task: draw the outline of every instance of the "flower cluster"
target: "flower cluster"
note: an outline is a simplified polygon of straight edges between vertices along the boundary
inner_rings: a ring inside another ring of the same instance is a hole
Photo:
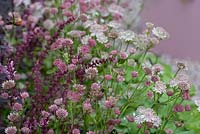
[[[14,11],[8,14],[14,18],[13,23],[4,23],[0,16],[0,25],[5,29],[7,43],[14,49],[8,53],[4,53],[0,54],[0,79],[0,98],[7,101],[8,106],[2,109],[10,111],[3,113],[2,117],[7,126],[5,130],[5,134],[14,134],[18,133],[29,134],[39,133],[48,134],[60,133],[61,134],[99,134],[122,133],[170,133],[173,128],[167,128],[173,120],[180,123],[179,114],[191,111],[190,100],[191,83],[181,71],[185,68],[184,64],[178,63],[176,74],[168,69],[165,64],[161,62],[157,56],[150,52],[151,48],[158,44],[162,40],[169,38],[169,34],[161,27],[156,26],[151,23],[146,23],[146,28],[143,32],[134,30],[135,22],[138,22],[137,17],[141,9],[141,0],[68,0],[60,1],[48,0],[50,1],[38,0],[37,2],[14,0]],[[128,13],[133,13],[134,16],[130,17]]]

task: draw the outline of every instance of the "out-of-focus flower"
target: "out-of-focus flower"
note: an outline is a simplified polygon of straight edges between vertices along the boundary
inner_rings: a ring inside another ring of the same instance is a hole
[[[63,99],[61,98],[56,99],[54,100],[54,104],[58,105],[62,105],[63,101]]]
[[[15,87],[15,81],[13,80],[6,80],[8,81],[4,81],[2,84],[2,88],[5,89],[10,89]]]
[[[6,117],[12,122],[15,122],[19,120],[20,118],[19,114],[15,112],[11,113]]]
[[[7,127],[5,130],[5,133],[8,134],[16,134],[17,132],[17,128],[14,126],[9,126],[11,127]]]
[[[166,92],[166,85],[161,81],[157,81],[155,84],[155,88],[154,86],[153,91],[155,91],[157,93],[161,94]]]
[[[65,109],[59,108],[60,109],[56,110],[56,114],[58,118],[59,119],[63,119],[67,117],[68,113]]]
[[[22,108],[22,104],[15,102],[17,103],[14,103],[13,107],[12,105],[13,110],[18,111],[22,110],[23,106]]]
[[[125,31],[121,31],[119,34],[119,37],[118,38],[126,42],[130,42],[134,41],[134,40],[136,36],[134,32],[129,30]]]
[[[169,34],[164,28],[160,27],[155,27],[155,29],[154,27],[152,31],[153,35],[154,35],[159,39],[163,40],[169,38]]]
[[[21,127],[21,132],[24,134],[30,134],[31,132],[31,130],[27,127],[23,127],[22,129]]]

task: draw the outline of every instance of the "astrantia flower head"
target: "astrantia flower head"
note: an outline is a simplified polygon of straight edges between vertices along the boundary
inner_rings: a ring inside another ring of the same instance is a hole
[[[85,35],[86,32],[84,31],[77,30],[73,30],[67,33],[69,34],[69,35],[75,38],[79,38]]]
[[[107,25],[112,28],[117,29],[121,27],[121,24],[119,22],[115,21],[110,21]]]
[[[13,107],[12,105],[13,110],[18,111],[22,110],[23,107],[21,106],[23,105],[17,102],[15,103],[14,103]]]
[[[104,35],[106,34],[103,33],[100,33],[96,34],[96,37],[98,42],[103,44],[108,42],[108,37]]]
[[[24,134],[30,134],[31,132],[31,130],[27,127],[23,127],[22,129],[21,127],[21,132]]]
[[[155,29],[154,27],[152,31],[153,35],[154,35],[159,39],[163,40],[169,38],[169,34],[164,28],[160,27],[155,27]]]
[[[17,132],[17,128],[14,126],[10,126],[12,127],[8,127],[5,129],[5,133],[8,134],[16,134]]]
[[[58,118],[59,119],[63,119],[67,117],[68,113],[65,109],[59,108],[60,109],[56,110],[56,114]]]
[[[138,108],[135,113],[136,114],[135,117],[135,121],[137,124],[141,124],[145,122],[149,122],[154,124],[153,125],[156,127],[159,127],[161,123],[161,120],[156,114],[153,110],[154,109],[148,108],[146,108],[142,106],[138,107]]]
[[[5,89],[10,89],[15,87],[15,81],[13,80],[6,80],[8,81],[4,81],[2,84],[2,88]]]
[[[161,81],[157,81],[155,84],[155,88],[154,86],[153,91],[155,91],[157,93],[161,94],[166,92],[166,85]]]
[[[86,76],[86,77],[90,79],[94,78],[97,74],[98,72],[97,68],[89,67],[91,68],[89,68],[85,70]]]
[[[126,42],[129,42],[132,41],[130,42],[134,41],[135,37],[136,37],[135,33],[132,31],[129,30],[125,31],[121,31],[119,34],[119,39],[120,39]]]
[[[19,120],[20,118],[19,114],[15,112],[11,113],[6,117],[12,122],[15,122]]]
[[[63,103],[63,99],[61,98],[56,99],[54,100],[54,104],[59,105],[61,105]]]

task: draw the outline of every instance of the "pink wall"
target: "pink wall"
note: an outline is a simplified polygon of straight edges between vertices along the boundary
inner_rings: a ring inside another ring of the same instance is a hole
[[[154,23],[159,26],[163,26],[170,34],[171,36],[169,40],[165,41],[164,41],[159,45],[156,47],[155,51],[159,51],[160,53],[164,53],[172,55],[173,57],[182,58],[191,58],[200,61],[200,0],[146,0],[144,10],[142,14],[142,24],[144,25],[146,21],[149,21]]]

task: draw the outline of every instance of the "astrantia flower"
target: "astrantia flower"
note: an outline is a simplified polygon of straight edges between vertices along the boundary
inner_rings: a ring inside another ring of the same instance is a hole
[[[29,97],[29,93],[27,92],[24,92],[20,93],[21,98],[24,99],[28,98]]]
[[[90,47],[87,45],[83,45],[80,47],[80,51],[83,55],[89,53],[90,51]]]
[[[83,36],[83,34],[84,36],[86,32],[84,31],[77,30],[73,30],[67,33],[69,34],[69,35],[75,38],[79,38]]]
[[[18,121],[20,117],[18,113],[14,112],[12,113],[11,113],[6,117],[10,120],[8,121],[14,122]]]
[[[17,132],[17,128],[14,126],[10,126],[12,127],[8,127],[5,129],[5,133],[8,134],[16,134]]]
[[[24,134],[30,134],[31,132],[31,130],[27,127],[23,127],[22,129],[21,127],[21,132]]]
[[[22,110],[22,104],[15,102],[17,103],[14,103],[13,107],[12,105],[13,110],[18,111]]]
[[[158,127],[160,126],[161,122],[161,120],[156,114],[153,110],[154,109],[148,108],[146,108],[142,106],[138,107],[138,108],[135,113],[136,114],[135,117],[135,121],[137,124],[141,124],[145,122],[148,122],[153,123],[153,126]]]
[[[80,134],[80,130],[78,129],[73,129],[72,134]]]
[[[166,92],[166,85],[161,81],[157,81],[155,84],[155,88],[154,86],[153,91],[155,91],[157,93],[161,94]]]
[[[106,108],[113,108],[115,106],[116,98],[111,96],[106,100],[105,100],[104,104]]]
[[[153,35],[154,35],[158,38],[162,40],[169,38],[169,34],[164,28],[160,27],[155,27],[155,29],[154,27],[152,31]]]
[[[2,88],[5,89],[10,89],[14,87],[15,87],[15,81],[13,80],[6,80],[8,81],[4,81],[2,84]]]
[[[83,102],[82,106],[83,104],[83,109],[88,112],[91,113],[93,110],[91,103],[89,100],[87,100],[84,102]]]
[[[97,74],[98,72],[97,68],[93,68],[91,67],[85,70],[86,76],[86,77],[90,79],[94,78]]]
[[[115,4],[111,4],[108,9],[108,11],[114,15],[124,16],[123,15],[125,11],[124,8],[123,8],[120,6]]]
[[[93,26],[92,24],[90,28],[91,36],[99,35],[97,34],[102,33],[104,32],[108,30],[106,29],[108,29],[106,25],[105,25],[94,24]]]
[[[95,132],[91,131],[89,131],[85,134],[95,134]]]
[[[65,109],[59,108],[60,109],[56,110],[56,114],[58,118],[59,119],[63,119],[67,117],[68,113]]]
[[[56,59],[53,64],[58,67],[58,68],[61,72],[65,72],[67,69],[67,67],[65,63],[60,59]]]
[[[138,34],[140,35],[136,35],[134,42],[134,44],[138,49],[143,50],[144,50],[148,47],[149,43],[149,39],[146,35],[142,34]]]
[[[55,112],[58,108],[59,107],[55,104],[51,105],[49,107],[50,112]]]
[[[119,34],[119,39],[124,40],[126,42],[134,41],[134,40],[136,36],[134,32],[129,30],[125,31],[121,31]]]
[[[121,24],[118,22],[114,21],[110,21],[107,25],[112,28],[113,28],[117,29],[121,27]]]
[[[108,42],[108,37],[104,35],[106,34],[103,33],[100,33],[96,34],[96,37],[98,42],[103,44]]]
[[[54,100],[54,104],[59,105],[61,105],[63,103],[63,99],[61,98],[56,99]]]
[[[81,43],[84,45],[87,45],[89,43],[89,39],[92,38],[88,35],[85,36],[84,35],[81,39]]]

